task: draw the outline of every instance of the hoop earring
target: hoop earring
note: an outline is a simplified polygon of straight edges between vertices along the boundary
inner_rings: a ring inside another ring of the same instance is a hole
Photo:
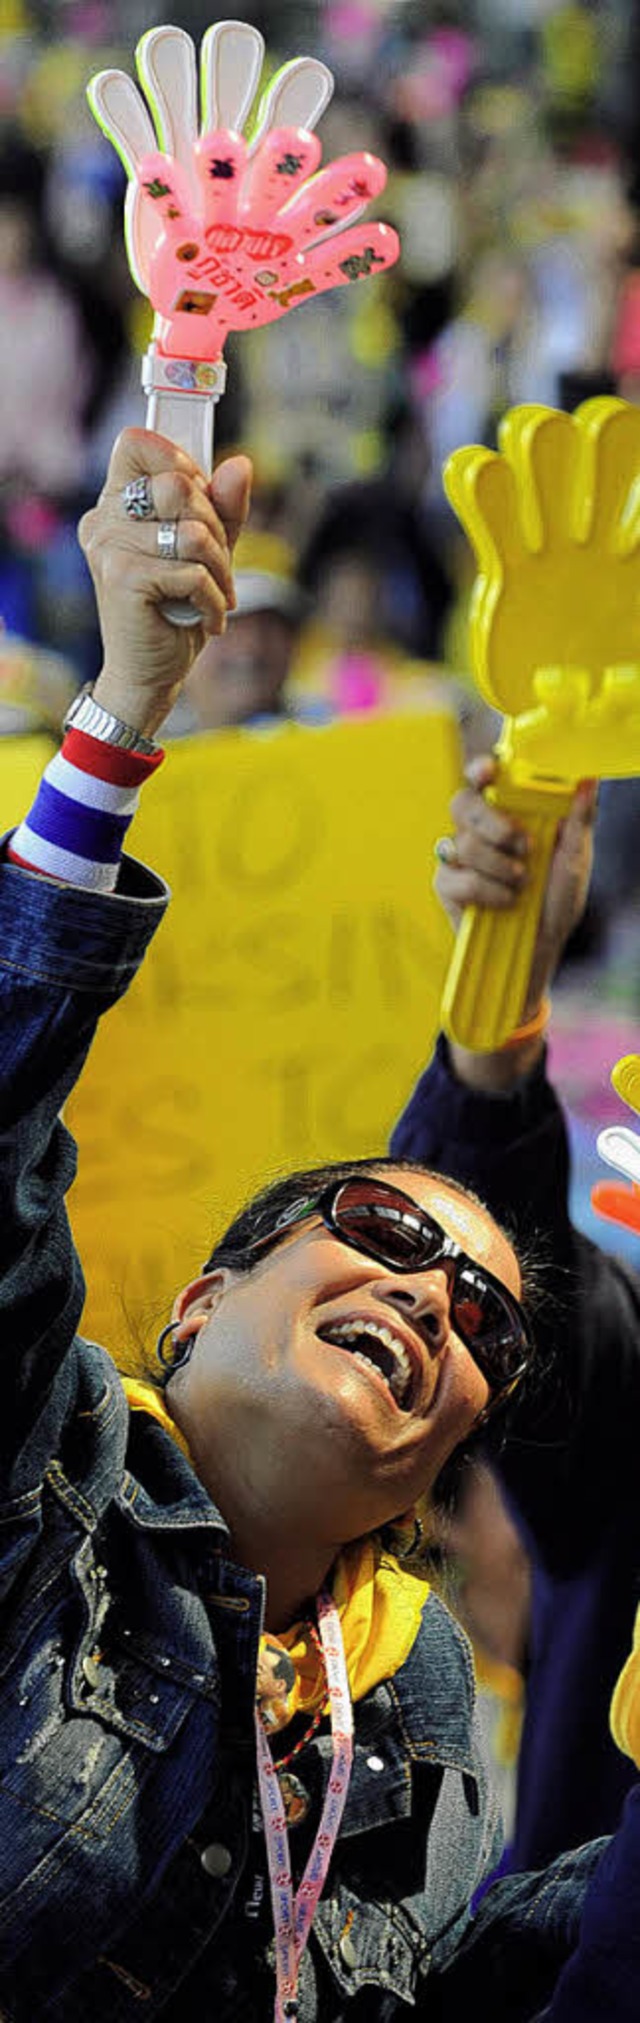
[[[177,1369],[189,1361],[192,1353],[195,1336],[190,1336],[182,1343],[178,1345],[172,1342],[173,1355],[166,1355],[164,1346],[168,1337],[173,1335],[178,1322],[170,1321],[161,1331],[156,1344],[156,1355],[163,1371],[163,1382],[166,1384]]]
[[[416,1514],[412,1521],[411,1529],[400,1525],[390,1525],[384,1528],[383,1535],[388,1542],[389,1548],[404,1562],[417,1556],[423,1548],[425,1535],[425,1527],[420,1517]]]
[[[417,1514],[413,1521],[412,1531],[409,1536],[407,1544],[400,1545],[400,1555],[404,1561],[416,1557],[423,1547],[425,1534],[423,1522]],[[398,1537],[403,1538],[402,1531]]]

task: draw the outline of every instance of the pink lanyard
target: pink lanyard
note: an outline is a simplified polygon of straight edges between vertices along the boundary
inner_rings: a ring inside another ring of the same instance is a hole
[[[325,1661],[330,1708],[333,1750],[331,1770],[318,1831],[297,1893],[293,1892],[287,1828],[277,1771],[258,1709],[255,1716],[259,1787],[267,1851],[275,1937],[277,1988],[274,2023],[285,2023],[298,2015],[297,1992],[299,1965],[328,1872],[347,1796],[353,1753],[353,1715],[339,1614],[331,1596],[324,1590],[317,1597],[318,1623]]]

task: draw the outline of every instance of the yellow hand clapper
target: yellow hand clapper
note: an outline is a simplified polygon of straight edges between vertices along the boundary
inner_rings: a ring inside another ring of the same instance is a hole
[[[454,452],[444,469],[446,492],[473,546],[478,564],[470,617],[471,650],[477,684],[484,697],[505,716],[496,752],[500,771],[488,797],[523,821],[532,839],[529,882],[519,901],[505,914],[470,906],[463,916],[445,986],[441,1019],[446,1033],[459,1044],[481,1052],[499,1047],[521,1021],[547,878],[558,826],[579,780],[640,774],[640,410],[616,399],[602,397],[583,404],[572,417],[538,405],[515,407],[501,423],[499,453],[475,446]]]

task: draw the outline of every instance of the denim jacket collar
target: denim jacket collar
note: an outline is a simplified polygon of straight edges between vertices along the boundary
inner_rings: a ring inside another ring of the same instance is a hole
[[[460,1662],[443,1662],[443,1652],[450,1650],[450,1616],[433,1591],[423,1610],[419,1634],[405,1662],[393,1678],[367,1696],[365,1725],[373,1734],[379,1721],[383,1727],[390,1718],[407,1760],[452,1768],[475,1779],[470,1720],[474,1697],[474,1680],[471,1648],[463,1631],[457,1629],[467,1690],[465,1695],[460,1692]],[[129,1469],[125,1470],[116,1500],[129,1521],[146,1530],[168,1529],[175,1533],[201,1526],[216,1533],[215,1555],[229,1547],[229,1533],[224,1519],[180,1450],[171,1443],[169,1436],[146,1415],[136,1414],[132,1437],[133,1459],[140,1440],[145,1442],[144,1477],[149,1483],[149,1459],[153,1457],[154,1495]],[[443,1615],[448,1626],[443,1636]]]
[[[474,1674],[471,1647],[465,1633],[456,1625],[457,1654],[454,1662],[451,1635],[451,1616],[437,1596],[431,1592],[422,1614],[419,1634],[404,1664],[386,1686],[408,1754],[415,1761],[434,1762],[475,1778],[475,1757],[471,1735],[471,1720],[475,1694]],[[463,1669],[466,1692],[462,1690],[461,1669]]]
[[[148,1530],[183,1531],[198,1526],[217,1533],[223,1546],[229,1542],[228,1526],[189,1462],[167,1432],[143,1411],[131,1412],[128,1451],[129,1467],[124,1469],[121,1484],[115,1499],[124,1514],[139,1527]],[[122,1396],[125,1412],[130,1412],[123,1392]]]

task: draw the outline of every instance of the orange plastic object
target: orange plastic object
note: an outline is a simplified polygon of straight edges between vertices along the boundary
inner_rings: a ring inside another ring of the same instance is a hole
[[[619,1182],[602,1181],[596,1184],[591,1192],[591,1202],[594,1209],[600,1215],[640,1234],[640,1185],[634,1183],[630,1186]],[[624,1102],[636,1113],[640,1113],[640,1054],[630,1054],[620,1058],[612,1070],[610,1078],[612,1086]],[[612,1148],[615,1152],[614,1129],[600,1135],[612,1141]],[[634,1135],[623,1129],[621,1136],[633,1141]],[[640,1151],[640,1139],[634,1141]],[[623,1166],[622,1158],[619,1163]]]
[[[521,899],[505,914],[470,907],[463,917],[446,983],[442,1011],[444,1030],[458,1043],[482,1052],[500,1046],[521,1021],[549,865],[558,827],[580,779],[640,774],[640,411],[620,400],[601,398],[584,403],[572,417],[537,405],[512,409],[501,426],[499,453],[475,446],[455,452],[444,469],[446,492],[475,550],[478,566],[470,619],[471,652],[477,683],[484,697],[506,717],[498,745],[499,775],[489,797],[522,819],[534,840],[529,881]]]
[[[595,1211],[605,1219],[611,1220],[640,1234],[640,1188],[613,1182],[597,1182],[591,1192],[591,1202]]]

